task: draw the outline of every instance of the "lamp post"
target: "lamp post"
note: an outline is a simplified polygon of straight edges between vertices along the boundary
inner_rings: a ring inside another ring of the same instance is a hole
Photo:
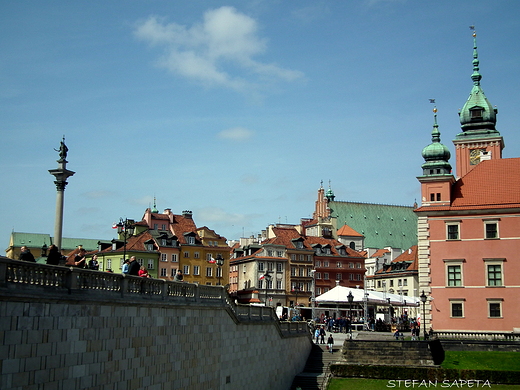
[[[427,300],[427,296],[425,294],[424,290],[423,290],[421,295],[420,296],[421,301],[423,305],[423,316],[422,320],[423,326],[423,330],[424,340],[426,340],[426,336],[425,317],[425,304]]]
[[[221,281],[222,267],[224,263],[224,260],[220,253],[218,254],[215,260],[218,268],[217,270],[218,280],[218,285],[221,285]]]
[[[128,237],[133,235],[135,228],[133,221],[127,219],[123,220],[121,217],[119,223],[115,226],[117,226],[117,231],[118,235],[123,235],[124,241],[124,245],[123,250],[124,248],[123,264],[126,259],[126,249],[127,239]]]
[[[47,253],[46,253],[48,248],[46,244],[44,243],[41,249],[41,257],[47,257]]]
[[[350,340],[352,340],[352,323],[351,310],[351,306],[354,298],[351,291],[349,291],[349,293],[347,297],[349,304],[349,321],[350,323],[349,328]]]
[[[312,321],[314,321],[315,317],[315,300],[316,296],[315,291],[316,290],[315,283],[315,276],[316,270],[311,270],[312,284],[312,299],[311,297],[312,302],[311,303],[312,307],[311,311],[312,315]]]
[[[267,306],[267,291],[269,283],[272,279],[272,277],[269,272],[270,271],[266,271],[266,272],[263,276],[265,280],[265,306]]]

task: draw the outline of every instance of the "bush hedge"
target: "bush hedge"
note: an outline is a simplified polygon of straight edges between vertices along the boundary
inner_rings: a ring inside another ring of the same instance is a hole
[[[421,366],[415,367],[405,366],[364,365],[350,364],[331,364],[330,369],[333,375],[339,377],[354,377],[376,379],[403,380],[426,381],[449,384],[455,384],[455,381],[481,381],[480,386],[482,388],[482,383],[499,384],[520,384],[520,373],[516,371],[469,370],[467,369],[448,369],[437,367],[427,367]],[[478,387],[475,383],[474,387]]]

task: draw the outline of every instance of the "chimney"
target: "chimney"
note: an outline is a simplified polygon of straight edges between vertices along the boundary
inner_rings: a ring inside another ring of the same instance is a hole
[[[182,216],[187,219],[192,219],[192,211],[187,210],[183,210],[185,211],[182,211]]]

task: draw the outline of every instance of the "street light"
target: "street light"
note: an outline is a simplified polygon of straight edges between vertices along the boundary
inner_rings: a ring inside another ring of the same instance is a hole
[[[221,254],[218,254],[215,260],[216,264],[218,268],[217,270],[218,280],[218,285],[221,285],[221,277],[222,271],[221,267],[223,266],[224,262],[224,260]]]
[[[424,340],[426,340],[426,336],[425,317],[425,304],[427,300],[427,296],[425,294],[424,290],[423,290],[421,295],[420,296],[421,301],[423,304],[423,316],[422,320],[423,326],[423,330]]]
[[[135,227],[133,223],[133,221],[127,219],[123,220],[121,217],[119,222],[116,226],[118,235],[123,235],[124,239],[124,245],[123,249],[124,249],[123,263],[125,262],[126,258],[126,248],[127,240],[128,236],[132,236],[134,233]]]
[[[47,257],[47,253],[46,253],[48,248],[46,244],[44,243],[41,249],[41,257]]]
[[[267,306],[267,291],[269,283],[272,279],[272,277],[269,272],[270,271],[266,271],[266,272],[263,276],[263,277],[265,280],[265,306]]]
[[[351,306],[354,299],[354,298],[351,291],[349,291],[349,293],[347,297],[349,304],[349,320],[350,324],[349,326],[350,340],[352,340],[352,323],[351,310]]]
[[[311,270],[312,284],[312,303],[311,301],[312,307],[311,311],[312,315],[312,321],[316,320],[315,319],[315,301],[316,295],[315,276],[316,270]]]

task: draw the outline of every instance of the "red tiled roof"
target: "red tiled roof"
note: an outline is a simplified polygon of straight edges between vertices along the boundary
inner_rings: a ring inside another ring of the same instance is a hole
[[[349,226],[345,224],[337,231],[337,235],[340,236],[349,236],[364,237],[363,235],[359,233]]]
[[[339,254],[336,248],[337,246],[341,246],[345,248],[346,253],[351,257],[356,257],[365,258],[362,254],[354,250],[335,239],[330,239],[319,237],[307,236],[305,239],[307,243],[311,245],[315,244],[319,244],[323,246],[327,244],[331,246],[332,253]]]
[[[452,201],[450,206],[425,206],[421,207],[416,211],[445,211],[495,208],[500,209],[514,207],[520,207],[520,158],[510,158],[506,159],[495,159],[483,161],[476,166],[463,177],[458,180],[452,187]]]
[[[520,158],[511,158],[507,159],[498,159],[483,161],[453,185],[452,197],[453,195],[452,207],[469,206],[494,205],[505,205],[520,204]]]
[[[370,257],[372,258],[381,257],[385,255],[386,253],[390,253],[390,251],[386,249],[379,249]]]
[[[415,261],[418,257],[418,247],[419,246],[415,245],[410,248],[395,258],[392,262],[411,261]]]
[[[186,218],[181,215],[174,215],[173,223],[171,225],[173,229],[174,234],[178,237],[179,243],[183,244],[187,243],[184,236],[184,233],[188,233],[191,232],[196,233],[197,229],[194,220],[191,218]],[[200,237],[196,234],[197,240],[200,240]]]

